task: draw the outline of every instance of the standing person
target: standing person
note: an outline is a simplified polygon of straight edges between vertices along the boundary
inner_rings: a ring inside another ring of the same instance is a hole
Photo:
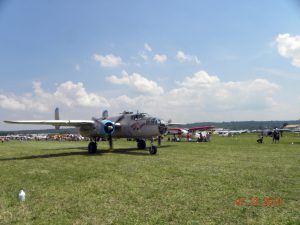
[[[203,142],[203,137],[202,132],[198,133],[200,134],[200,142]]]
[[[211,133],[209,132],[207,132],[207,141],[210,142],[211,138]]]
[[[272,138],[273,136],[273,144],[275,141],[275,144],[277,140],[279,143],[280,137],[279,132],[277,128],[276,127],[273,131]]]
[[[186,138],[187,141],[190,141],[190,133],[187,133]]]

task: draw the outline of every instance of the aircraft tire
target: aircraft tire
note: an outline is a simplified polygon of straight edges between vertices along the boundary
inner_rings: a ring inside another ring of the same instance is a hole
[[[145,149],[146,148],[146,144],[145,140],[138,140],[137,145],[138,149]]]
[[[96,142],[90,142],[88,146],[88,152],[91,154],[95,154],[97,151],[97,146]]]
[[[155,155],[157,152],[157,147],[155,146],[151,146],[149,149],[150,156],[151,155]]]

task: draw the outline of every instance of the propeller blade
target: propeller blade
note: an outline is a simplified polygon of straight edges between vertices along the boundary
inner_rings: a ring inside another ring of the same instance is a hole
[[[108,136],[109,146],[110,150],[114,149],[113,148],[113,143],[112,136],[110,135]]]

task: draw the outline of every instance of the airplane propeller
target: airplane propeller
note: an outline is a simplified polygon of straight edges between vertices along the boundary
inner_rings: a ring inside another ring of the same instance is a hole
[[[106,124],[105,128],[104,128],[105,130],[108,134],[109,147],[111,151],[113,149],[113,145],[112,134],[114,130],[114,126],[111,124]]]
[[[112,125],[105,125],[104,129],[106,133],[111,134],[113,132],[114,128]]]

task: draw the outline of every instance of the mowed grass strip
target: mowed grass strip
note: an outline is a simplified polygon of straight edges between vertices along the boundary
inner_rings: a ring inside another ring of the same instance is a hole
[[[271,138],[265,138],[265,144],[256,144],[257,136],[252,133],[233,137],[223,137],[213,136],[211,143],[177,143],[164,141],[156,156],[150,156],[147,151],[136,150],[136,143],[119,140],[114,141],[115,151],[108,151],[108,143],[99,143],[101,153],[93,155],[87,153],[87,142],[33,142],[11,141],[0,144],[0,224],[299,224],[300,170],[300,137],[286,133],[279,144],[272,144]],[[22,203],[18,201],[18,193],[22,188],[26,193],[26,201]],[[278,201],[273,203],[267,202],[267,198]]]

